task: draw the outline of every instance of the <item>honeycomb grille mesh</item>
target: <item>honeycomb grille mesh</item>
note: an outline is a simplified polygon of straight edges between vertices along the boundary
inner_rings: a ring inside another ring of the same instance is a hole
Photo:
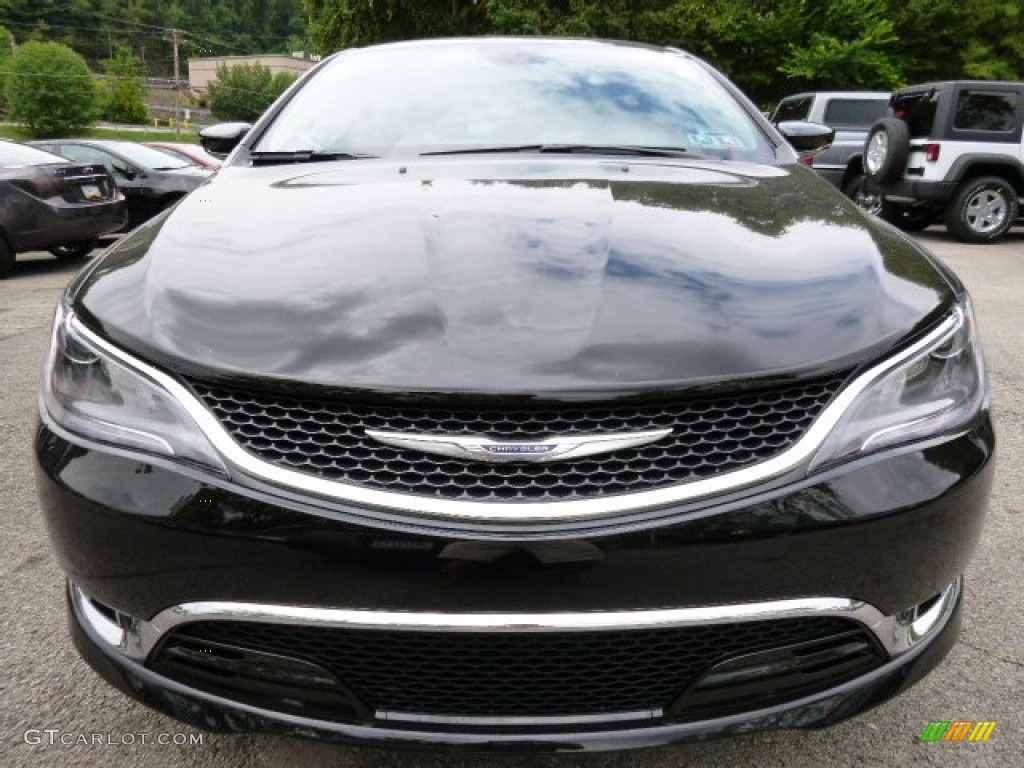
[[[170,636],[163,648],[181,640],[209,643],[303,659],[330,671],[370,709],[438,715],[499,716],[561,716],[665,709],[710,667],[728,658],[863,630],[845,618],[815,617],[698,627],[588,632],[519,633],[438,632],[321,628],[241,622],[200,622],[183,627]]]
[[[405,405],[371,405],[338,400],[283,396],[194,381],[189,384],[240,446],[264,460],[294,470],[337,481],[399,493],[454,500],[537,501],[562,500],[645,491],[690,482],[757,464],[784,452],[801,437],[845,381],[846,373],[794,385],[655,403],[543,405],[534,407],[472,409]],[[538,463],[514,462],[496,464],[443,457],[384,445],[366,436],[365,430],[483,436],[494,439],[541,440],[555,435],[625,433],[671,427],[672,434],[650,445],[580,459]]]

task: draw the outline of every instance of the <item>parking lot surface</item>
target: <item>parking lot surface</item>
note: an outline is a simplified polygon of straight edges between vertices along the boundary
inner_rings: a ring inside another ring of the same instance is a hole
[[[1014,766],[1024,764],[1024,526],[1024,232],[1019,228],[997,246],[969,246],[953,242],[940,227],[920,235],[920,240],[958,273],[974,296],[993,381],[999,444],[995,485],[986,530],[967,576],[963,629],[959,643],[935,672],[902,697],[833,728],[811,732],[776,732],[640,752],[591,755],[465,755],[368,750],[267,736],[206,734],[147,710],[108,686],[77,657],[66,632],[62,575],[51,555],[36,500],[31,453],[36,386],[54,302],[78,267],[42,254],[19,261],[14,273],[0,282],[0,564],[4,588],[0,592],[0,766],[262,767],[267,766],[375,768],[379,766],[509,766],[679,768],[683,766],[794,766],[947,765]],[[997,720],[997,725],[988,743],[919,743],[920,735],[930,720]],[[159,744],[165,742],[202,735],[202,744]]]

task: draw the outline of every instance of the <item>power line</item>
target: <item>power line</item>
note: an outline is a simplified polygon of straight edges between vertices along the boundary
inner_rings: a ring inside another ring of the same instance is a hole
[[[191,38],[231,52],[245,54],[250,53],[239,47],[204,33],[200,33],[178,27],[148,24],[114,17],[97,11],[94,15],[107,23],[103,26],[93,26],[51,23],[44,18],[40,18],[34,21],[18,21],[6,20],[0,21],[2,25],[42,31],[48,29],[63,29],[80,31],[103,32],[113,31],[123,35],[131,35],[138,39],[162,40],[167,38],[154,32],[169,33],[173,34],[175,30],[186,39]],[[137,28],[127,29],[123,27],[110,27],[111,24]],[[280,36],[277,41],[286,42],[286,38]],[[153,32],[146,32],[142,30],[153,30]]]

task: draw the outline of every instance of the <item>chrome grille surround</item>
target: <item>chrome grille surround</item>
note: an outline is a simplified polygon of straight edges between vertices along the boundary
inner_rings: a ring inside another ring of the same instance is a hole
[[[853,402],[876,381],[946,336],[957,324],[955,315],[948,315],[930,331],[851,379],[792,447],[777,456],[759,464],[688,483],[630,494],[548,502],[495,503],[428,498],[394,493],[342,483],[291,470],[262,460],[242,448],[182,381],[132,355],[90,330],[74,315],[70,320],[75,330],[103,352],[158,384],[179,402],[225,462],[233,479],[265,489],[300,494],[306,499],[315,498],[419,518],[520,523],[585,520],[615,516],[639,510],[652,510],[740,491],[807,466]],[[145,461],[172,467],[181,465],[166,458],[113,447],[73,434],[56,424],[40,402],[40,419],[47,427],[67,441],[97,450],[135,456]],[[204,471],[212,479],[217,473]]]
[[[257,392],[192,380],[189,384],[236,442],[263,461],[333,481],[396,493],[443,499],[511,503],[584,499],[607,494],[629,494],[691,482],[761,463],[780,454],[796,443],[848,378],[848,371],[811,381],[754,390],[632,404],[620,403],[540,404],[514,408],[367,404]],[[476,459],[433,455],[424,450],[385,443],[376,436],[381,433],[460,439],[480,435],[509,442],[526,440],[564,442],[578,436],[611,436],[659,430],[668,433],[650,444],[562,461],[485,463]]]

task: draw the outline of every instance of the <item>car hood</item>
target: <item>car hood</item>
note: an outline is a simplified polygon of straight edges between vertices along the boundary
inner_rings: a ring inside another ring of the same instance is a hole
[[[935,318],[953,299],[951,284],[923,251],[893,230],[867,217],[806,168],[687,162],[608,162],[585,158],[432,158],[404,164],[378,161],[224,169],[211,183],[122,241],[78,284],[73,301],[87,323],[120,345],[162,366],[195,375],[273,380],[379,391],[522,393],[631,392],[714,384],[725,380],[812,376],[864,363]]]

